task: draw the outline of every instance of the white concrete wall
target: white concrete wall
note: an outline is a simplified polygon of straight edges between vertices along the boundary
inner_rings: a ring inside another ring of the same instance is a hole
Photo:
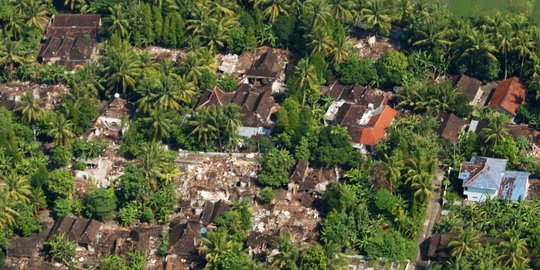
[[[466,198],[470,201],[479,202],[483,202],[489,197],[491,198],[496,197],[496,191],[494,190],[482,189],[467,187],[463,187],[468,189],[464,191],[464,195],[468,197]]]

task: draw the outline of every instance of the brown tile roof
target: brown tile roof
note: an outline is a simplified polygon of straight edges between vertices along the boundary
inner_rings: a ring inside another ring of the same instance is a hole
[[[298,160],[297,162],[294,170],[290,176],[289,179],[294,182],[300,182],[304,181],[305,177],[306,177],[309,165],[308,161],[304,160]]]
[[[276,79],[281,71],[280,62],[280,57],[273,49],[269,49],[266,53],[261,56],[254,64],[252,68],[245,73],[247,77],[259,78]]]
[[[58,15],[53,15],[45,32],[46,37],[81,37],[88,36],[93,38],[97,37],[98,30],[101,24],[101,20],[100,15],[94,14],[56,14]]]
[[[95,55],[97,43],[95,40],[83,38],[63,37],[50,37],[41,48],[38,57],[47,62],[58,62],[63,65],[72,66],[81,65],[85,62],[93,59]]]
[[[202,240],[200,232],[201,226],[198,222],[190,222],[186,224],[177,224],[171,228],[171,237],[169,243],[169,253],[178,255],[184,258],[190,258],[197,253],[197,249]],[[174,238],[172,237],[174,234]]]
[[[442,117],[442,122],[437,132],[439,136],[448,140],[452,142],[457,142],[460,133],[465,125],[465,122],[458,117],[454,114],[447,114]]]
[[[148,256],[150,252],[155,246],[156,243],[159,238],[162,231],[163,230],[161,226],[154,226],[156,227],[138,228],[134,229],[130,234],[130,238],[135,241],[137,245],[137,249],[144,253]]]
[[[480,80],[470,77],[466,75],[462,75],[455,86],[464,94],[469,98],[469,101],[472,101],[476,95],[482,83]]]
[[[502,109],[507,112],[514,116],[516,115],[516,111],[519,106],[525,101],[526,93],[526,89],[524,84],[520,82],[519,77],[512,77],[512,78],[502,81],[496,89],[488,106],[492,109]]]
[[[255,127],[262,126],[268,123],[269,118],[275,107],[276,103],[272,95],[271,85],[267,85],[257,89],[252,88],[249,84],[241,84],[235,92],[224,92],[216,86],[211,93],[203,96],[197,103],[197,108],[202,107],[210,107],[214,106],[219,107],[229,104],[235,104],[239,106],[241,114],[240,119],[244,127]]]

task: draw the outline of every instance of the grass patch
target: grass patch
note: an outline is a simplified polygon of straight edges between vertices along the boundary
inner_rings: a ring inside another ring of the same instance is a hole
[[[474,17],[479,16],[492,15],[499,11],[519,11],[535,15],[540,15],[540,1],[536,0],[442,0],[441,2],[447,5],[448,9],[457,16],[468,17]]]

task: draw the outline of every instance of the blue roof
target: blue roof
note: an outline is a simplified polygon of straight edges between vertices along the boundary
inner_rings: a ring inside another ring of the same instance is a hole
[[[487,190],[491,190],[501,198],[512,200],[518,200],[523,199],[526,197],[528,186],[528,180],[530,173],[519,171],[506,171],[507,160],[487,157],[472,157],[470,162],[466,162],[461,165],[460,172],[458,177],[463,180],[463,186]]]

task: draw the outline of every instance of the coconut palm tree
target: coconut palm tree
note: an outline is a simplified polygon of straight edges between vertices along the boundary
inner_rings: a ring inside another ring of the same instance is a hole
[[[294,68],[294,73],[297,77],[295,82],[298,87],[303,91],[302,106],[305,106],[306,97],[308,90],[314,88],[318,84],[318,80],[316,74],[314,66],[310,64],[309,58],[302,58]]]
[[[385,6],[382,0],[370,0],[365,4],[367,5],[360,10],[361,16],[359,16],[360,20],[364,23],[369,27],[373,28],[376,32],[382,34],[386,34],[390,32],[391,26],[391,19]]]
[[[217,229],[219,230],[209,232],[207,237],[203,238],[204,244],[199,250],[202,254],[203,252],[206,262],[206,267],[209,268],[223,256],[224,254],[232,252],[240,252],[242,247],[240,243],[235,242],[230,239],[227,231],[222,229]]]
[[[510,269],[523,269],[524,265],[528,264],[529,260],[528,255],[527,243],[526,239],[519,237],[515,235],[510,237],[507,241],[500,242],[500,246],[502,253],[500,258],[504,265]]]
[[[193,128],[190,134],[196,134],[199,142],[203,142],[208,148],[208,142],[213,139],[217,138],[217,127],[213,125],[210,113],[208,109],[204,108],[199,108],[191,117],[187,123]]]
[[[488,126],[484,128],[482,134],[485,139],[486,143],[488,143],[492,146],[491,150],[500,143],[505,141],[510,138],[510,134],[506,124],[509,122],[509,118],[502,114],[496,113],[490,120]]]
[[[401,172],[404,167],[404,163],[402,159],[398,156],[397,155],[393,155],[389,158],[385,153],[384,158],[384,159],[380,162],[383,167],[383,176],[387,178],[390,184],[390,186],[389,190],[393,192],[393,188],[396,183],[401,177]]]
[[[412,182],[411,186],[414,191],[413,196],[421,202],[426,202],[429,198],[433,197],[433,185],[432,183],[433,175],[430,174],[425,172],[421,172],[418,176],[420,176],[413,182]]]
[[[143,170],[143,175],[149,185],[154,191],[158,190],[158,180],[170,179],[172,175],[173,176],[180,172],[174,168],[174,164],[170,162],[164,149],[161,143],[157,141],[154,141],[144,146],[143,147],[143,154],[138,159],[140,166]]]
[[[40,106],[39,107],[40,101],[41,100],[34,98],[34,97],[32,92],[28,91],[23,97],[22,102],[21,100],[22,106],[20,108],[22,115],[22,119],[24,123],[28,124],[36,121],[40,118],[42,110]]]
[[[9,192],[3,189],[0,189],[0,228],[4,228],[5,226],[9,226],[14,224],[15,222],[15,218],[19,216],[19,214],[13,207],[13,202],[10,197]]]
[[[411,44],[415,47],[421,47],[429,50],[435,47],[444,47],[449,46],[451,42],[447,38],[449,34],[449,30],[443,26],[442,26],[432,17],[428,17],[419,24],[416,30],[416,41]]]
[[[299,269],[296,263],[299,257],[299,250],[297,246],[293,245],[288,234],[281,234],[276,244],[276,248],[279,252],[270,256],[272,266],[278,269],[282,269],[297,270]]]
[[[478,238],[479,240],[479,233],[470,229],[463,229],[460,233],[458,239],[449,242],[448,246],[451,250],[451,255],[454,257],[460,257],[471,252],[473,249],[479,245]]]
[[[306,2],[306,6],[311,14],[312,14],[313,20],[311,28],[313,30],[315,30],[326,25],[328,21],[331,17],[330,8],[327,1],[325,0],[311,0],[308,2]]]
[[[398,0],[397,4],[398,12],[398,17],[401,25],[402,24],[413,16],[414,8],[414,7],[410,0]]]
[[[506,79],[508,74],[508,54],[512,49],[514,46],[514,33],[509,25],[506,27],[502,27],[496,36],[495,36],[498,44],[497,48],[500,52],[504,54],[505,62],[505,72],[504,79]]]
[[[355,3],[351,0],[328,0],[329,13],[331,17],[343,23],[351,21],[353,17],[353,13],[355,5]]]
[[[177,111],[181,109],[182,104],[189,104],[194,96],[196,92],[195,87],[191,82],[187,82],[182,76],[177,80],[167,77],[162,77],[161,87],[156,91],[155,96],[155,102],[154,107],[163,110],[175,110]]]
[[[110,25],[108,30],[111,35],[118,35],[122,39],[128,38],[130,26],[128,18],[126,18],[126,12],[121,4],[116,4],[111,7],[109,7],[109,11],[110,15],[106,20]]]
[[[521,31],[517,31],[516,33],[515,31],[514,42],[514,50],[517,54],[521,60],[520,70],[520,74],[523,75],[523,66],[526,59],[535,56],[533,50],[535,46],[534,42],[530,39],[530,37],[527,32]]]
[[[164,117],[162,112],[158,110],[154,110],[156,111],[152,111],[149,117],[144,120],[150,127],[148,131],[150,136],[154,140],[160,140],[169,136],[171,129],[172,124],[170,119]]]
[[[272,24],[278,16],[283,15],[288,16],[289,14],[290,6],[287,0],[263,0],[261,4],[260,5],[265,7],[263,11],[263,14]]]
[[[331,54],[333,62],[338,64],[341,63],[349,56],[350,52],[350,48],[351,46],[347,40],[345,34],[341,35],[342,34],[338,34],[336,37],[334,49]]]
[[[5,190],[8,194],[11,201],[16,202],[29,202],[29,197],[31,193],[31,187],[27,178],[16,174],[12,173],[5,178],[5,183],[6,185]]]
[[[53,122],[49,123],[50,128],[47,132],[47,135],[53,138],[56,145],[68,145],[72,142],[76,135],[73,132],[73,125],[69,119],[68,121],[62,113],[55,118]]]
[[[240,114],[240,109],[237,105],[233,104],[227,104],[221,108],[223,130],[228,139],[230,145],[232,142],[232,140],[235,136],[239,127],[241,126],[241,121],[239,120]]]
[[[85,93],[88,93],[90,98],[97,98],[100,92],[104,91],[104,88],[102,84],[103,80],[99,74],[98,68],[95,64],[87,63],[82,68],[77,70],[74,75],[74,79],[75,83],[74,87]]]
[[[30,60],[28,52],[22,46],[20,42],[13,41],[8,38],[2,38],[0,41],[0,66],[9,73],[12,74],[17,66],[22,65]]]
[[[103,55],[99,60],[105,74],[104,79],[107,84],[107,88],[119,92],[126,94],[128,89],[135,89],[137,78],[140,76],[141,72],[140,62],[138,56],[134,53],[129,45],[124,41],[121,45],[108,45],[105,49]]]
[[[16,12],[11,12],[13,13],[8,12],[7,14],[8,16],[6,24],[4,25],[6,32],[8,36],[14,38],[12,39],[18,40],[21,36],[25,30],[26,27],[25,22],[22,15],[21,14]]]
[[[325,242],[323,248],[324,248],[325,254],[328,259],[328,270],[338,270],[343,269],[345,268],[347,264],[347,260],[346,259],[340,251],[341,247],[339,244],[329,241],[331,242]]]
[[[30,27],[37,27],[43,31],[48,21],[47,13],[48,15],[48,10],[46,5],[40,1],[33,0],[29,0],[23,10],[24,14],[26,18],[26,25]],[[20,1],[23,2],[25,1]]]
[[[308,37],[312,40],[311,41],[308,45],[311,49],[312,53],[320,53],[324,55],[324,56],[328,56],[334,49],[335,43],[332,38],[330,34],[323,28],[316,28]]]

